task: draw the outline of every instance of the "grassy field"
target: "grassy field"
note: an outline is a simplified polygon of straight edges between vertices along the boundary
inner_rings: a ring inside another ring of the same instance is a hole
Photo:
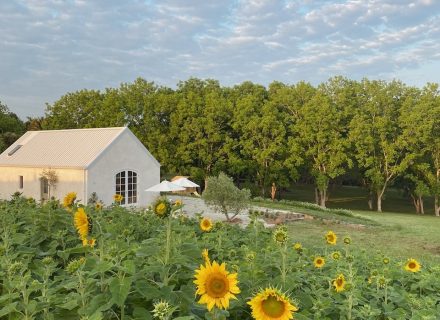
[[[344,208],[354,210],[368,210],[367,190],[365,188],[353,186],[330,186],[329,191],[329,200],[327,204],[329,208]],[[402,190],[392,188],[388,188],[382,203],[383,211],[405,213],[415,213],[415,209],[412,203],[411,198],[403,194]],[[314,185],[299,185],[290,186],[290,190],[281,194],[282,199],[301,201],[314,202]],[[432,215],[434,214],[433,205],[434,207],[433,199],[428,197],[424,200],[425,204],[425,213]]]
[[[259,202],[255,204],[273,208],[286,209],[300,213],[304,213],[315,216],[317,219],[300,221],[289,224],[288,228],[291,237],[305,246],[319,246],[322,242],[323,235],[329,230],[336,232],[341,238],[347,235],[351,237],[355,245],[367,250],[387,255],[396,259],[405,259],[412,257],[425,261],[440,263],[440,218],[428,215],[423,216],[405,213],[379,213],[368,211],[353,211],[355,217],[349,217],[335,214],[331,212],[324,212],[282,203],[265,203]],[[357,224],[365,224],[363,228]]]

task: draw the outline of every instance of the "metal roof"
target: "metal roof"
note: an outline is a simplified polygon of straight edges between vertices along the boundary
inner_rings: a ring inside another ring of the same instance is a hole
[[[0,155],[0,166],[11,166],[69,168],[87,168],[118,136],[125,130],[130,130],[125,127],[114,127],[112,128],[76,129],[64,130],[28,131]]]

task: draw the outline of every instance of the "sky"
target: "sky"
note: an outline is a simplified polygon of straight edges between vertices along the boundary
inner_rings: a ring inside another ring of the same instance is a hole
[[[338,74],[358,81],[363,78],[388,80],[399,79],[407,84],[421,87],[428,82],[440,82],[440,0],[353,0],[349,1],[299,0],[97,0],[0,0],[0,101],[24,120],[28,116],[42,116],[47,103],[51,104],[65,94],[82,89],[101,89],[118,86],[124,82],[132,82],[138,77],[172,88],[180,81],[193,77],[217,79],[223,86],[232,86],[248,80],[265,85],[277,80],[290,85],[302,80],[316,85]]]

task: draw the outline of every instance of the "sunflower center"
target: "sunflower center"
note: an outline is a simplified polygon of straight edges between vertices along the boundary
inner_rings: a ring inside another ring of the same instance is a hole
[[[337,286],[339,286],[339,287],[343,285],[343,279],[342,278],[338,278],[336,282]]]
[[[408,266],[409,266],[410,269],[415,269],[416,268],[416,264],[414,262],[410,262]]]
[[[317,262],[318,265],[321,265],[322,264],[322,260],[320,259],[318,259]]]
[[[285,304],[283,301],[279,301],[276,297],[272,296],[269,296],[266,300],[262,301],[262,309],[264,313],[268,316],[272,318],[277,318],[281,316],[282,316],[285,311]]]
[[[203,220],[203,225],[206,229],[207,228],[210,226],[210,222],[206,220],[204,222]]]
[[[220,298],[224,297],[229,290],[229,284],[227,278],[223,276],[217,275],[213,275],[207,280],[206,289],[208,295],[214,298]]]

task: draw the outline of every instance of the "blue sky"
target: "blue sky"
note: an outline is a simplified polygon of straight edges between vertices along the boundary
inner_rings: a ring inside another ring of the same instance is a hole
[[[119,86],[120,82],[131,82],[139,76],[151,81],[174,88],[177,82],[193,77],[218,79],[222,85],[229,86],[248,80],[266,85],[275,80],[291,84],[304,80],[316,85],[335,75],[342,75],[354,79],[368,78],[389,80],[397,77],[409,85],[423,86],[427,82],[440,82],[440,0],[372,0],[358,1],[288,0],[280,1],[258,0],[199,0],[163,0],[159,1],[115,0],[2,0],[0,4],[0,100],[21,117],[44,115],[45,102],[52,103],[65,93],[82,89],[100,89]]]

